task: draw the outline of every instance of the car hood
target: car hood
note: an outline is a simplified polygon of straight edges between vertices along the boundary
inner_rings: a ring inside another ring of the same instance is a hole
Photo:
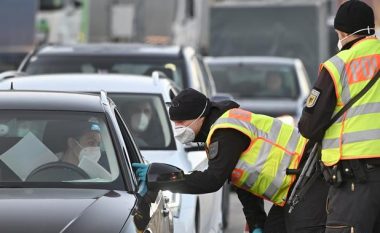
[[[240,105],[241,108],[250,111],[254,113],[269,115],[275,117],[283,115],[290,115],[295,116],[298,112],[300,107],[301,107],[298,100],[275,99],[254,99],[256,100],[248,99],[236,99],[236,100]]]
[[[128,218],[135,203],[135,196],[121,191],[95,190],[59,189],[46,189],[2,188],[0,196],[0,232],[38,232],[42,233],[47,232],[58,232],[62,233],[75,232],[96,232],[119,233]]]

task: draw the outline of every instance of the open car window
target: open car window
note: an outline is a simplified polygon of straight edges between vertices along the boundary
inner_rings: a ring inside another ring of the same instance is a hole
[[[119,189],[122,182],[118,161],[104,114],[68,111],[54,111],[0,110],[0,183],[5,182],[32,183],[71,183],[79,187],[86,184],[97,184],[101,187],[103,185],[117,184]]]

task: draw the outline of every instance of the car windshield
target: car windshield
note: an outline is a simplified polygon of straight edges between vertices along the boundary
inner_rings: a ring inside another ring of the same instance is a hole
[[[176,150],[175,143],[170,122],[168,118],[165,105],[162,99],[159,95],[141,94],[124,94],[108,93],[108,96],[115,102],[118,107],[118,109],[131,132],[138,147],[142,150]]]
[[[113,143],[103,114],[68,111],[54,111],[0,110],[0,185],[4,182],[15,182],[24,184],[41,184],[43,188],[46,183],[64,184],[70,184],[79,187],[90,185],[98,185],[95,187],[109,187],[115,185],[120,188],[122,181]]]
[[[241,98],[285,98],[294,99],[298,98],[300,92],[296,74],[294,67],[291,65],[285,65],[250,63],[224,64],[219,63],[209,63],[209,66],[216,84],[217,92],[229,93],[234,97],[238,99]]]
[[[32,57],[27,65],[25,72],[29,74],[40,74],[63,73],[110,73],[129,74],[146,75],[151,76],[152,72],[157,70],[163,72],[167,77],[175,82],[179,86],[183,88],[184,86],[185,74],[182,61],[178,59],[163,58],[157,57],[137,57],[115,56],[75,56],[50,55],[46,56],[36,56]]]

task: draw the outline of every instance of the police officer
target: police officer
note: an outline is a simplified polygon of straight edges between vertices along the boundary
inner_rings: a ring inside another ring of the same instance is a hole
[[[175,137],[183,143],[196,142],[206,142],[207,147],[206,151],[209,159],[208,168],[204,171],[195,171],[185,176],[185,180],[180,183],[162,185],[160,188],[169,190],[173,192],[196,194],[214,192],[221,188],[226,180],[231,179],[231,183],[237,187],[237,194],[243,206],[243,211],[246,217],[250,232],[262,232],[266,216],[263,206],[263,200],[250,192],[256,190],[255,194],[270,199],[278,205],[283,205],[288,191],[287,187],[295,180],[290,175],[283,179],[286,168],[296,166],[301,156],[307,140],[302,137],[294,127],[284,124],[280,120],[270,117],[253,113],[239,109],[239,105],[232,101],[212,102],[201,93],[193,89],[185,89],[173,99],[169,112],[170,118],[175,124]],[[139,169],[135,172],[143,180],[146,175],[146,167],[141,164],[133,164]],[[264,179],[262,174],[270,173],[270,179]],[[283,226],[281,233],[285,231]]]
[[[299,123],[299,129],[302,135],[315,141],[322,141],[322,155],[321,160],[328,170],[333,172],[335,179],[329,179],[334,185],[330,187],[327,202],[327,213],[326,232],[356,232],[363,233],[380,232],[379,226],[380,222],[380,184],[380,120],[380,82],[375,83],[369,91],[354,104],[346,113],[324,132],[314,133],[322,125],[326,125],[334,113],[338,112],[352,97],[359,93],[380,68],[380,42],[374,35],[374,12],[368,5],[360,1],[352,0],[344,3],[339,8],[333,23],[339,38],[338,47],[340,52],[322,64],[319,76],[308,98]]]

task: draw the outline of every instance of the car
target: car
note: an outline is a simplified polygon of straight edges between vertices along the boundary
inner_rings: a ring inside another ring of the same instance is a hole
[[[205,61],[209,67],[214,78],[216,86],[218,92],[228,93],[245,109],[252,112],[268,115],[275,117],[287,115],[291,116],[297,121],[301,114],[304,102],[308,95],[310,90],[310,84],[308,76],[301,60],[294,58],[248,56],[238,56],[234,57],[206,57]]]
[[[90,44],[62,45],[50,45],[42,47],[29,54],[19,66],[18,71],[30,74],[73,73],[119,73],[130,74],[151,75],[153,71],[162,71],[182,89],[190,87],[195,89],[210,97],[217,95],[211,74],[200,55],[191,47],[186,46],[164,45],[159,45],[131,43],[94,43]]]
[[[37,75],[6,79],[0,83],[0,88],[5,88],[11,85],[18,90],[34,90],[67,91],[96,93],[102,90],[106,91],[108,96],[116,103],[117,108],[132,134],[144,158],[151,163],[157,162],[168,163],[180,168],[188,173],[194,170],[204,170],[207,166],[207,157],[203,148],[185,146],[174,138],[173,134],[174,124],[169,120],[166,103],[171,101],[170,92],[176,94],[179,90],[175,83],[165,78],[159,78],[159,73],[154,73],[155,78],[136,75],[104,74],[63,74]],[[214,193],[198,195],[181,194],[164,191],[165,196],[169,198],[168,204],[174,216],[174,232],[182,233],[189,232],[205,233],[222,232],[222,189]]]
[[[152,232],[173,232],[172,215],[161,192],[150,193],[143,197],[138,194],[138,183],[131,165],[132,162],[144,163],[139,151],[114,104],[104,92],[93,94],[84,94],[56,92],[20,91],[4,88],[0,93],[0,204],[0,232],[103,232],[111,233]]]

